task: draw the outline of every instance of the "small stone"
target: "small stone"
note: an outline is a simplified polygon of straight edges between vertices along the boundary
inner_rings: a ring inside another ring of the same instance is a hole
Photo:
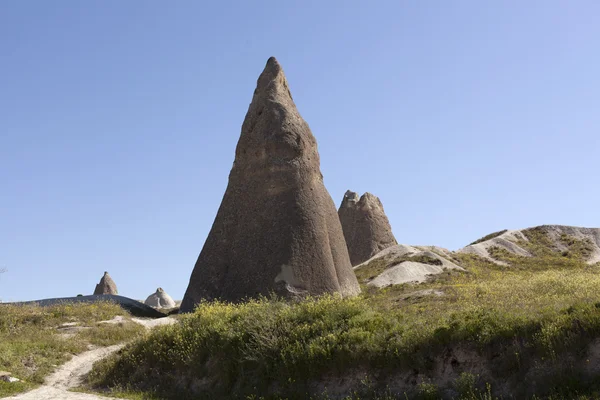
[[[66,322],[68,323],[64,323],[58,326],[57,329],[65,329],[77,326],[80,323],[76,322]]]
[[[9,382],[7,383],[16,382],[20,380],[12,377],[10,372],[4,371],[0,371],[0,381]]]

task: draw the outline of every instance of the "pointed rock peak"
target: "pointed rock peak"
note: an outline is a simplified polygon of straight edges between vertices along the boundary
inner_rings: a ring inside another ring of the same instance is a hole
[[[282,96],[285,98],[293,99],[292,98],[288,83],[285,75],[283,69],[275,57],[270,57],[263,71],[260,75],[257,81],[257,86],[254,95],[261,95],[276,99]]]
[[[361,196],[354,192],[348,190],[345,194],[340,208],[345,207],[358,207],[358,208],[371,206],[377,206],[382,207],[382,204],[378,197],[368,192],[366,192]]]
[[[115,295],[118,294],[117,288],[115,283],[108,273],[109,272],[105,271],[100,281],[96,286],[94,291],[94,295],[98,295],[111,294]]]
[[[339,219],[333,202],[323,183],[316,139],[294,104],[282,68],[274,58],[270,58],[260,76],[250,105],[243,123],[227,188],[210,232],[195,264],[181,307],[181,312],[189,312],[203,299],[218,299],[235,302],[272,293],[282,297],[294,298],[308,294],[339,293],[345,296],[353,296],[361,291],[351,266]]]
[[[359,199],[359,197],[357,193],[350,190],[347,190],[343,198],[352,201],[358,201]]]
[[[359,196],[357,193],[350,190],[347,190],[345,193],[340,206],[340,210],[344,208],[353,207],[355,207],[355,205],[359,200]]]
[[[272,80],[277,79],[275,78],[282,76],[285,80],[285,76],[282,68],[278,61],[273,57],[269,58],[265,67],[259,78],[259,88],[261,83],[267,83]]]
[[[308,125],[300,115],[292,98],[289,87],[281,66],[275,59],[271,57],[258,79],[255,91],[242,126],[242,131],[236,149],[233,172],[247,173],[249,169],[257,173],[261,168],[269,169],[277,165],[276,171],[285,165],[289,167],[288,171],[297,167],[296,163],[306,163],[312,169],[316,171],[320,168],[320,164],[316,141]]]
[[[281,66],[275,57],[271,56],[267,61],[267,63],[265,67],[265,71],[268,70],[272,70],[277,72],[281,72],[282,71]]]
[[[368,192],[365,192],[361,197],[359,201],[359,205],[362,206],[377,206],[382,207],[382,203],[378,197]]]
[[[157,287],[156,293],[163,293],[164,291],[160,286],[158,289]]]
[[[361,197],[361,201],[371,201],[377,199],[378,199],[378,197],[368,192],[365,192]]]

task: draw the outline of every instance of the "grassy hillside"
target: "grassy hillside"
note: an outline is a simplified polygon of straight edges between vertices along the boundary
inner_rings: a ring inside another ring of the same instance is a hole
[[[201,304],[194,314],[183,316],[181,325],[160,329],[130,345],[119,354],[98,365],[89,377],[90,386],[109,391],[145,393],[160,398],[256,399],[261,398],[346,398],[350,399],[437,398],[474,399],[509,398],[595,398],[600,382],[600,266],[585,265],[587,243],[568,237],[562,238],[570,250],[558,252],[550,246],[543,232],[533,230],[526,233],[530,241],[522,244],[536,257],[527,258],[504,254],[495,255],[509,262],[511,266],[500,266],[469,254],[455,254],[455,258],[468,272],[448,272],[420,285],[400,285],[380,290],[369,288],[359,298],[345,299],[329,296],[294,303],[265,299],[235,305],[215,302]]]
[[[119,315],[126,315],[122,308],[111,302],[91,304],[67,304],[44,307],[28,305],[14,305],[4,304],[0,305],[0,370],[8,371],[23,382],[13,383],[0,382],[0,398],[32,388],[42,383],[45,376],[52,372],[56,366],[69,360],[72,355],[85,351],[89,345],[105,346],[128,340],[142,332],[144,328],[132,322],[127,322],[120,324],[97,324],[97,321],[107,320]],[[67,333],[56,328],[66,323],[76,323],[80,330],[72,333]]]

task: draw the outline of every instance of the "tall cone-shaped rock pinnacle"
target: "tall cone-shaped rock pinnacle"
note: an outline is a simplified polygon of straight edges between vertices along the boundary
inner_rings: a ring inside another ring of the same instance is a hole
[[[272,56],[258,79],[254,94],[243,124],[228,185],[213,225],[192,273],[181,307],[181,312],[191,311],[201,299],[219,299],[231,301],[273,293],[286,297],[338,292],[345,296],[358,294],[360,289],[352,269],[340,222],[333,202],[323,183],[316,141],[309,128],[296,109],[283,71],[276,59]]]
[[[109,294],[116,295],[118,294],[117,287],[115,283],[107,272],[105,271],[103,276],[100,281],[96,286],[93,295],[102,295]]]
[[[359,198],[358,194],[348,190],[344,196],[338,212],[349,253],[352,265],[355,266],[367,260],[382,250],[389,247],[398,244],[392,232],[389,221],[384,211],[383,206],[379,198],[367,192]]]

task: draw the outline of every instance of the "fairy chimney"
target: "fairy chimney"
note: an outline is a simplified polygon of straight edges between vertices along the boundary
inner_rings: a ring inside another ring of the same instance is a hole
[[[316,140],[294,104],[284,72],[275,58],[271,57],[260,77],[242,127],[227,188],[210,232],[193,270],[181,307],[182,312],[190,312],[201,299],[218,299],[236,301],[272,293],[285,297],[294,297],[307,294],[340,293],[344,296],[356,295],[361,291],[352,268],[335,205],[324,186]]]
[[[104,274],[100,281],[96,286],[94,291],[94,295],[104,295],[109,294],[116,295],[118,294],[117,287],[115,283],[107,272],[104,272]]]
[[[353,266],[360,264],[384,249],[397,244],[397,242],[392,232],[389,221],[384,211],[383,206],[379,198],[367,192],[360,197],[355,193],[348,190],[345,194],[338,212],[349,253],[350,259]]]

